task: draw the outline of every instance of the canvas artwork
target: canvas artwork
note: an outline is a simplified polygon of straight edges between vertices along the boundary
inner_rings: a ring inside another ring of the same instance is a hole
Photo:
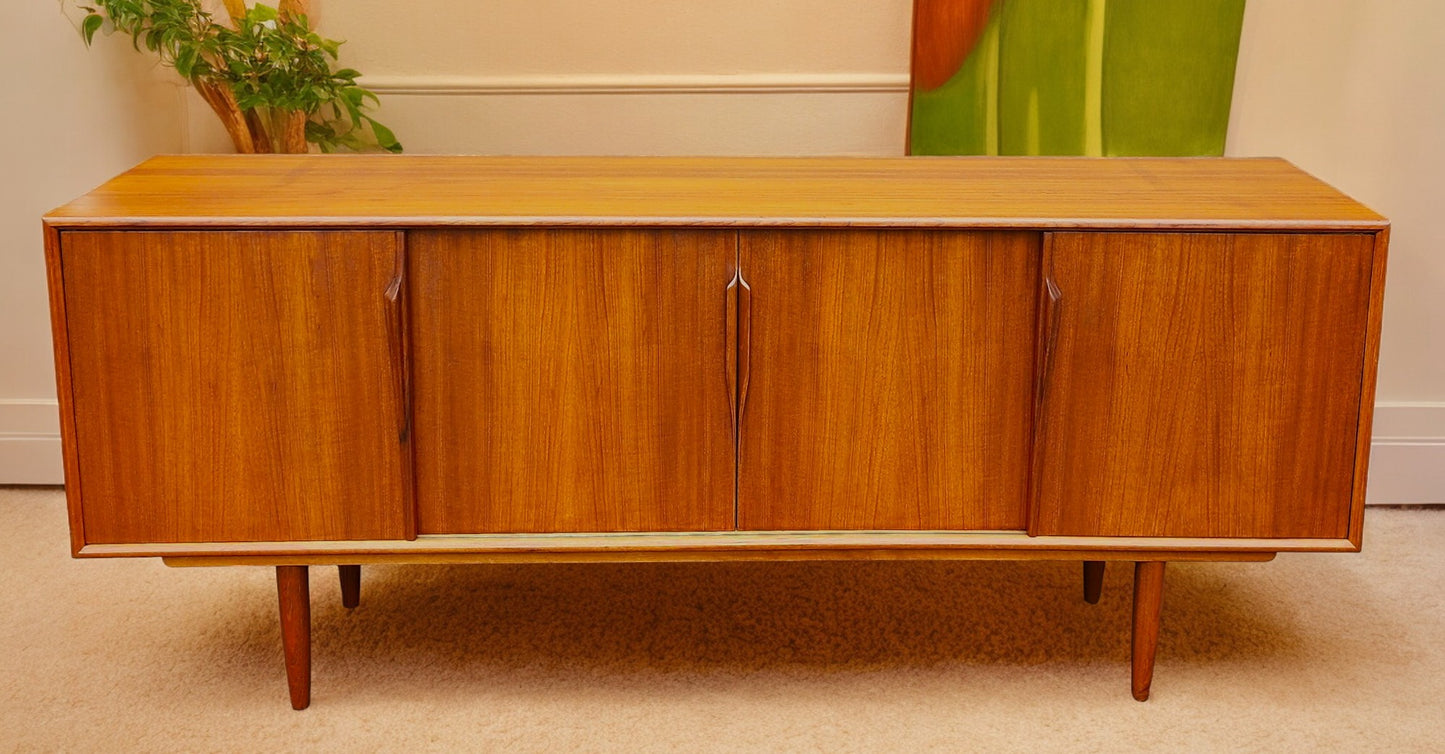
[[[920,155],[1221,155],[1224,149],[1245,0],[915,0],[909,152]]]

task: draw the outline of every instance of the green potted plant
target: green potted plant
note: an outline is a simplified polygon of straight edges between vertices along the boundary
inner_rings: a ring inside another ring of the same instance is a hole
[[[313,144],[322,151],[379,149],[399,153],[402,147],[390,130],[370,116],[369,109],[378,102],[374,94],[356,83],[359,72],[348,68],[332,69],[340,42],[321,37],[311,29],[302,0],[280,0],[278,7],[256,3],[248,7],[242,0],[224,0],[228,19],[219,22],[196,0],[92,0],[95,4],[77,6],[86,13],[79,26],[87,46],[99,31],[129,34],[137,51],[144,47],[191,84],[220,119],[239,153],[305,153]]]

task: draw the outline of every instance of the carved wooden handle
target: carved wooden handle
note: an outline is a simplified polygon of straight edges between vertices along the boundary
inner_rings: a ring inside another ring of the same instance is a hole
[[[1055,350],[1063,301],[1062,292],[1049,274],[1044,275],[1044,294],[1040,303],[1040,316],[1041,333],[1036,372],[1035,400],[1032,431],[1033,439],[1030,457],[1028,533],[1033,536],[1036,530],[1042,479],[1046,406],[1053,367]]]
[[[1054,353],[1058,335],[1059,323],[1062,307],[1062,292],[1050,275],[1044,278],[1045,288],[1045,296],[1043,313],[1045,329],[1043,341],[1042,368],[1039,383],[1038,401],[1040,410],[1046,397],[1047,386],[1051,378],[1054,360]]]
[[[398,441],[404,445],[409,441],[410,419],[410,393],[408,389],[405,368],[405,351],[403,319],[403,293],[405,282],[405,262],[404,247],[399,246],[396,255],[396,267],[394,275],[383,295],[387,302],[386,321],[388,341],[391,348],[393,377],[397,391],[398,419]]]
[[[725,360],[725,365],[730,413],[733,424],[735,440],[737,432],[737,397],[738,375],[736,352],[738,321],[738,294],[740,274],[736,272],[726,287],[725,298],[725,330],[726,346],[731,352]]]
[[[738,281],[740,285],[738,293],[737,356],[737,368],[739,373],[738,420],[740,426],[745,413],[750,377],[750,342],[751,320],[751,288],[739,271]]]
[[[733,420],[735,442],[740,434],[740,425],[747,398],[750,370],[750,311],[751,289],[738,270],[726,289],[726,333],[727,343],[734,351],[726,366],[729,402]]]

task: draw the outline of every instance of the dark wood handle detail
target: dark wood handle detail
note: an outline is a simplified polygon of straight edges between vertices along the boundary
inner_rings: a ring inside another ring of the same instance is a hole
[[[387,304],[386,317],[387,333],[392,355],[392,370],[398,397],[399,415],[397,425],[399,442],[406,445],[409,441],[410,419],[410,403],[405,364],[405,335],[403,317],[403,292],[405,284],[405,256],[403,247],[399,247],[396,256],[396,268],[394,276],[384,293]]]
[[[737,390],[738,384],[738,339],[738,290],[740,286],[740,273],[736,272],[726,288],[725,327],[727,356],[725,364],[730,413],[733,424],[734,439],[736,442],[738,414]]]
[[[747,403],[750,375],[751,288],[739,271],[737,334],[737,366],[739,385],[739,393],[737,403],[737,412],[739,427],[744,416]]]
[[[751,288],[738,271],[728,285],[726,291],[726,336],[729,350],[733,356],[728,361],[726,368],[728,384],[728,392],[733,421],[735,443],[740,433],[740,425],[746,404],[750,371],[750,306]]]
[[[1061,291],[1050,275],[1044,277],[1045,293],[1043,312],[1044,331],[1042,360],[1037,401],[1038,410],[1042,411],[1053,369],[1055,347],[1057,341],[1060,318],[1063,304]]]
[[[1046,255],[1044,260],[1043,289],[1039,304],[1039,334],[1035,376],[1035,387],[1028,498],[1029,503],[1028,520],[1028,532],[1032,537],[1036,531],[1040,505],[1039,496],[1043,464],[1046,402],[1054,364],[1054,357],[1063,303],[1062,292],[1049,273],[1050,258]]]
[[[405,481],[402,486],[402,507],[407,512],[404,518],[404,538],[410,541],[416,539],[418,514],[416,507],[414,446],[410,437],[414,412],[412,392],[410,385],[411,365],[411,345],[408,330],[407,302],[406,298],[407,238],[405,232],[398,232],[395,237],[395,269],[393,277],[383,294],[387,302],[386,313],[394,383],[398,398],[396,402],[398,413],[396,427],[402,467]]]
[[[1036,374],[1035,397],[1034,437],[1036,448],[1042,433],[1043,419],[1054,363],[1054,357],[1063,302],[1062,292],[1046,270],[1043,280],[1044,289],[1040,304],[1039,321],[1040,333]]]

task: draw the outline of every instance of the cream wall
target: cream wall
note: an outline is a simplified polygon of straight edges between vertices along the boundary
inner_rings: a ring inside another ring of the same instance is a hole
[[[176,87],[162,82],[128,44],[109,38],[88,51],[54,0],[16,0],[0,3],[0,69],[7,72],[6,86],[0,90],[0,142],[5,153],[0,174],[0,483],[57,483],[60,479],[58,428],[40,216],[47,210],[74,197],[152,153],[180,148],[180,101]]]
[[[414,0],[311,0],[324,34],[346,40],[344,62],[368,73],[366,81],[383,96],[382,116],[412,152],[728,154],[900,154],[906,111],[910,0],[731,0],[725,3],[586,3],[575,0]],[[1445,324],[1445,233],[1433,217],[1445,203],[1438,176],[1445,175],[1445,4],[1436,0],[1249,0],[1239,63],[1229,154],[1281,154],[1378,209],[1394,220],[1371,490],[1372,500],[1445,500],[1445,354],[1436,334]],[[49,4],[23,11],[27,24],[5,24],[0,35],[27,29],[14,65],[42,54],[63,61],[72,71],[32,90],[53,98],[76,89],[78,72],[135,80],[89,67],[99,55],[79,50],[68,27],[48,22]],[[0,291],[25,300],[0,305],[25,314],[20,329],[0,327],[0,344],[19,338],[30,360],[49,353],[36,251],[33,264],[7,253]],[[94,158],[76,169],[90,184],[147,150],[130,131],[85,131],[110,160],[102,171]],[[183,146],[194,151],[226,150],[227,142],[204,107],[191,97],[179,122]],[[48,361],[0,372],[0,399],[51,395]],[[25,119],[47,145],[26,158],[39,167],[70,149],[49,117]],[[124,85],[90,107],[136,111],[123,100]],[[152,122],[155,142],[170,129]]]
[[[1445,502],[1445,224],[1441,217],[1445,210],[1445,3],[1438,0],[1249,0],[1237,73],[1228,153],[1242,155],[1276,154],[1286,157],[1386,215],[1392,221],[1374,443],[1370,472],[1370,499],[1375,502]]]
[[[911,0],[735,0],[707,3],[644,0],[622,3],[580,2],[576,0],[503,0],[481,3],[458,0],[415,0],[405,5],[385,0],[310,0],[323,32],[344,41],[344,63],[367,73],[366,83],[384,97],[379,117],[396,131],[409,151],[532,154],[898,154],[904,146]],[[227,143],[197,100],[191,109],[193,144],[198,150],[223,149]]]
[[[1252,0],[1248,3],[1237,76],[1228,153],[1282,155],[1392,218],[1391,252],[1379,388],[1382,401],[1408,402],[1445,400],[1445,351],[1439,326],[1445,325],[1445,223],[1440,222],[1445,201],[1445,2],[1434,0]]]
[[[585,2],[577,0],[503,0],[482,3],[463,0],[416,0],[402,5],[391,0],[314,0],[328,35],[358,41],[349,52],[351,61],[374,76],[549,74],[567,77],[580,74],[905,73],[911,0],[728,0],[724,2],[678,2],[674,0],[632,0],[628,2]]]

